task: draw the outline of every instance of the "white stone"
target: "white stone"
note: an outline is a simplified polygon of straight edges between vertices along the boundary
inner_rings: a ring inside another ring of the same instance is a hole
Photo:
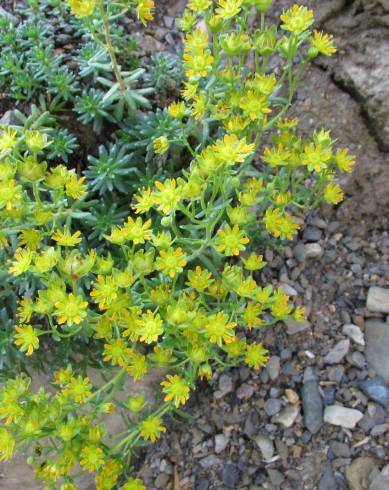
[[[321,257],[322,253],[323,255],[323,250],[320,244],[316,243],[308,243],[304,245],[305,251],[305,257],[308,258],[316,258]]]
[[[332,405],[326,407],[324,411],[324,421],[327,423],[351,429],[355,427],[358,422],[363,418],[363,413],[358,410],[346,407],[339,405]]]
[[[358,326],[353,324],[345,324],[343,327],[342,332],[350,338],[356,343],[362,346],[366,345],[365,344],[364,334]]]
[[[291,427],[294,423],[298,415],[300,410],[298,405],[289,405],[282,410],[270,420],[275,423],[278,423],[282,425],[286,428],[287,428]]]
[[[228,437],[227,437],[223,434],[217,434],[215,437],[215,452],[218,454],[225,450],[228,445],[229,441]]]
[[[367,309],[372,312],[385,313],[389,313],[389,289],[382,288],[378,287],[370,287],[368,292],[367,299]]]
[[[274,453],[274,445],[272,440],[267,436],[262,434],[258,434],[258,435],[253,438],[253,439],[259,448],[265,461],[269,460],[273,457]]]

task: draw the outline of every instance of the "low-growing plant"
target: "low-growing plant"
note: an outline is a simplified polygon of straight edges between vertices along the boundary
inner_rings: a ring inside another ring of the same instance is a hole
[[[55,357],[59,346],[70,340],[88,345],[84,365],[69,364],[56,371],[49,390],[32,391],[29,378],[22,374],[8,381],[0,393],[0,417],[6,422],[0,429],[0,459],[9,460],[17,447],[26,450],[37,477],[50,489],[73,490],[80,472],[94,472],[98,489],[142,490],[143,482],[131,476],[133,452],[138,445],[156,441],[165,430],[164,416],[184,406],[199,379],[211,379],[215,371],[242,364],[257,370],[266,364],[269,353],[260,340],[260,330],[290,318],[300,322],[305,316],[301,303],[292,304],[283,290],[261,282],[258,272],[266,266],[260,251],[270,244],[294,238],[300,226],[293,215],[315,207],[323,200],[337,205],[344,196],[335,180],[338,172],[350,171],[355,161],[345,150],[336,149],[328,131],[315,131],[311,137],[301,137],[297,131],[298,120],[284,117],[293,100],[304,66],[318,54],[329,55],[336,51],[329,35],[310,30],[314,16],[308,8],[295,5],[281,15],[281,29],[267,24],[265,15],[272,0],[220,0],[218,6],[209,0],[191,0],[180,24],[186,33],[183,58],[187,81],[181,99],[172,103],[162,115],[167,127],[177,128],[167,133],[145,133],[144,144],[169,162],[172,146],[180,144],[181,172],[174,163],[170,169],[175,173],[140,189],[134,194],[126,220],[114,225],[109,232],[93,235],[100,245],[90,249],[90,238],[81,224],[91,218],[87,180],[61,165],[48,170],[40,155],[50,144],[49,137],[40,131],[4,129],[0,137],[1,165],[0,207],[2,255],[19,301],[13,341],[20,351],[32,357],[44,347]],[[160,389],[155,394],[157,404],[146,403],[143,396],[125,393],[126,379],[139,381],[153,368],[165,369]],[[120,192],[121,175],[104,177],[104,158],[109,158],[112,152],[104,150],[92,163],[96,170],[87,175],[91,186],[110,200],[108,182]],[[123,417],[123,433],[109,435],[105,419],[117,410]],[[138,2],[138,16],[145,21],[152,19],[152,0]],[[92,385],[88,368],[89,359],[101,374],[102,382]],[[75,8],[96,8],[94,0],[70,0]],[[277,76],[271,69],[277,62],[280,69]]]

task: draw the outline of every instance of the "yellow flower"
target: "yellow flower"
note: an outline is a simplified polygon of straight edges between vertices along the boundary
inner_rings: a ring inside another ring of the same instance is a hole
[[[280,18],[283,23],[281,26],[282,29],[293,32],[297,34],[302,33],[312,25],[314,21],[313,14],[313,10],[308,10],[307,7],[295,4],[292,8],[283,13]]]
[[[272,300],[273,301],[270,308],[272,315],[278,320],[282,320],[286,319],[292,310],[292,306],[288,302],[289,298],[286,294],[285,295],[280,287],[274,294]]]
[[[160,255],[156,260],[156,269],[162,271],[162,275],[169,275],[172,279],[177,274],[181,273],[186,264],[187,264],[186,257],[181,248],[180,247],[176,249],[161,250],[159,253]]]
[[[298,322],[303,322],[305,319],[305,308],[300,306],[296,306],[295,310],[292,315],[294,320]]]
[[[29,322],[34,311],[34,304],[31,298],[30,298],[26,296],[24,298],[19,301],[17,311],[17,316],[20,321],[20,322],[24,323],[25,322]]]
[[[203,291],[211,286],[214,281],[212,278],[212,274],[207,270],[202,270],[201,266],[196,266],[195,271],[192,270],[188,271],[188,280],[187,285],[192,287],[198,291]]]
[[[156,154],[158,154],[162,155],[168,151],[169,147],[169,143],[168,139],[164,136],[163,136],[156,138],[153,142],[153,148]]]
[[[184,85],[185,88],[181,91],[183,98],[187,101],[188,101],[192,99],[196,96],[198,87],[198,82],[195,82],[197,83],[187,81]]]
[[[131,352],[131,350],[123,339],[118,338],[112,339],[106,344],[104,344],[104,348],[103,359],[106,362],[110,361],[114,365],[118,365],[122,367],[127,366],[128,357]]]
[[[248,366],[257,369],[266,366],[267,362],[269,359],[268,350],[263,347],[262,343],[255,343],[247,345],[246,350],[246,355],[244,360]]]
[[[187,52],[192,52],[203,53],[208,46],[209,42],[208,37],[208,32],[204,31],[198,26],[193,32],[186,35],[184,43],[184,50]]]
[[[252,302],[248,303],[244,310],[243,315],[243,319],[249,329],[260,326],[264,321],[258,316],[262,313],[263,309],[261,305],[257,303],[253,303]]]
[[[204,379],[208,380],[212,379],[212,369],[210,365],[208,364],[203,364],[199,367],[198,371],[198,375],[200,379]]]
[[[346,149],[340,150],[338,149],[336,154],[335,157],[336,164],[339,169],[340,170],[344,172],[350,172],[355,164],[355,157],[350,155],[348,155],[348,148],[344,148]]]
[[[170,104],[167,110],[168,115],[172,117],[173,118],[180,120],[185,116],[186,112],[186,110],[184,102],[176,102],[171,104]]]
[[[155,184],[157,191],[153,193],[153,198],[154,202],[157,206],[157,209],[161,211],[165,214],[174,209],[181,198],[181,189],[178,187],[175,179],[167,179],[162,183],[156,180]]]
[[[213,57],[208,50],[201,50],[203,51],[185,52],[183,55],[184,66],[186,75],[189,79],[198,79],[207,76],[208,72],[212,70],[212,65],[214,61]]]
[[[22,196],[22,185],[17,185],[15,179],[11,179],[2,183],[0,187],[0,208],[4,208],[4,207],[8,210],[12,210],[15,206],[21,200]]]
[[[139,0],[138,3],[136,10],[138,19],[146,26],[147,22],[153,20],[153,15],[152,11],[154,8],[154,1],[152,0]]]
[[[81,454],[80,464],[84,469],[88,469],[89,472],[92,473],[99,469],[104,463],[104,455],[103,450],[99,447],[95,445],[92,446],[88,446],[82,449]]]
[[[147,310],[147,313],[142,315],[141,318],[136,320],[137,328],[137,333],[140,337],[140,341],[144,342],[148,344],[157,341],[159,336],[163,334],[164,330],[162,326],[163,322],[161,319],[159,314],[155,315],[151,310]]]
[[[131,240],[135,245],[140,244],[144,244],[148,240],[152,239],[152,232],[150,229],[151,225],[151,221],[150,219],[145,222],[139,217],[135,220],[130,216],[127,221],[123,228],[123,232],[127,240]]]
[[[272,167],[281,166],[288,166],[291,155],[288,151],[286,151],[282,145],[279,145],[270,149],[266,146],[264,150],[264,155],[262,158],[263,161],[267,163]]]
[[[69,293],[66,300],[63,302],[59,302],[55,303],[56,312],[53,314],[58,317],[58,323],[63,325],[65,322],[68,327],[74,324],[80,324],[83,319],[87,316],[87,312],[88,302],[80,295],[75,296],[73,293]]]
[[[216,250],[221,253],[227,256],[239,255],[240,251],[245,250],[245,245],[249,242],[249,238],[245,235],[244,231],[240,230],[239,226],[235,225],[231,229],[230,225],[226,224],[224,228],[217,231],[217,236],[215,240]]]
[[[326,56],[330,56],[336,52],[337,50],[333,43],[333,36],[314,30],[313,35],[310,41],[312,46],[316,52]]]
[[[264,95],[257,95],[251,90],[250,89],[242,99],[240,103],[240,108],[243,110],[244,114],[252,120],[261,119],[267,114],[271,112],[271,109],[269,108],[270,102],[268,98]]]
[[[212,147],[212,148],[216,155],[221,161],[231,165],[235,163],[243,163],[247,157],[251,155],[254,151],[255,145],[246,143],[246,138],[239,139],[236,135],[232,134],[230,135],[225,135],[223,140],[218,140]]]
[[[217,16],[215,17],[226,20],[231,19],[239,14],[241,7],[243,3],[243,0],[219,0],[219,6],[220,7],[216,8]]]
[[[189,8],[195,12],[202,12],[208,9],[212,3],[211,0],[190,0],[187,5],[188,7]]]
[[[328,202],[335,205],[342,201],[344,199],[344,195],[339,184],[337,184],[329,183],[324,190],[324,199]]]
[[[88,377],[83,378],[80,374],[77,378],[72,377],[65,390],[63,390],[63,394],[70,397],[72,399],[77,403],[82,404],[87,403],[92,394],[91,390],[92,386],[89,381]]]
[[[129,478],[124,485],[120,487],[120,490],[146,490],[146,488],[142,481],[139,479]]]
[[[28,229],[21,230],[20,235],[19,245],[22,246],[26,246],[30,249],[34,251],[36,250],[42,239],[41,235],[36,229],[32,228],[26,228]]]
[[[0,152],[5,150],[9,150],[13,149],[14,145],[15,145],[17,133],[16,130],[15,130],[10,127],[7,127],[3,129],[0,135]]]
[[[6,429],[4,427],[0,427],[0,461],[7,461],[13,456],[14,452],[15,444],[15,440],[11,433]]]
[[[25,132],[25,138],[26,144],[29,150],[34,153],[38,153],[47,146],[49,145],[48,139],[46,134],[36,130],[30,130]]]
[[[148,368],[147,365],[147,361],[145,356],[134,351],[132,351],[130,355],[129,364],[127,370],[132,377],[137,381],[143,378],[147,372]]]
[[[22,274],[27,271],[30,267],[32,260],[34,256],[34,252],[28,249],[22,249],[20,248],[16,250],[13,261],[8,261],[13,265],[9,269],[9,273],[14,276],[18,276]]]
[[[309,171],[313,171],[320,172],[327,168],[327,164],[330,159],[332,155],[331,149],[323,148],[322,144],[316,145],[312,143],[304,147],[304,152],[301,157],[302,164],[308,167]]]
[[[204,91],[201,91],[199,95],[194,95],[193,97],[192,110],[192,114],[195,119],[198,120],[202,119],[206,113],[207,109],[207,102],[206,98],[205,93]]]
[[[236,323],[229,321],[228,315],[221,312],[219,312],[215,315],[211,315],[208,319],[206,326],[206,335],[209,339],[211,343],[215,343],[222,347],[223,340],[227,344],[235,340],[235,336],[234,329],[236,327]]]
[[[280,237],[283,241],[285,238],[292,239],[294,235],[300,227],[300,226],[293,222],[292,218],[288,213],[284,213],[278,208],[268,208],[263,219],[265,225],[268,232],[273,234],[276,238]]]
[[[54,234],[51,238],[52,238],[52,240],[56,241],[58,245],[65,247],[72,247],[78,245],[81,241],[83,239],[79,238],[82,232],[78,231],[77,231],[72,235],[70,231],[67,227],[64,227],[63,231],[59,230],[56,230]]]
[[[166,431],[166,428],[162,426],[162,419],[158,417],[153,417],[151,416],[144,420],[140,424],[140,434],[143,438],[152,441],[150,442],[155,442],[159,438],[161,433]]]
[[[177,408],[181,404],[185,404],[189,398],[190,388],[186,381],[177,375],[166,375],[167,381],[160,382],[163,387],[163,391],[166,395],[164,399],[165,402],[172,401]]]
[[[77,178],[77,175],[74,173],[68,173],[65,182],[65,194],[75,200],[80,198],[87,193],[87,187],[82,183],[85,181],[85,177]]]
[[[112,303],[118,296],[118,287],[115,280],[113,276],[106,276],[98,275],[97,280],[94,284],[94,288],[91,292],[90,295],[99,305],[100,310],[106,309],[108,305],[112,304]]]
[[[68,2],[71,7],[71,12],[75,15],[82,18],[82,17],[86,17],[90,16],[93,12],[96,6],[96,0],[68,0]]]
[[[152,194],[152,192],[150,188],[142,188],[140,191],[140,195],[135,195],[135,200],[138,202],[132,206],[136,214],[142,214],[148,212],[154,205],[154,200]]]
[[[145,406],[146,402],[145,403],[145,398],[143,394],[140,395],[130,396],[126,405],[132,412],[137,413],[141,411]]]
[[[28,356],[32,355],[33,351],[39,349],[39,344],[38,331],[34,329],[31,325],[24,325],[20,326],[16,326],[15,329],[18,333],[15,336],[14,342],[19,348],[21,352],[26,352],[27,357]]]
[[[96,486],[96,490],[107,490],[112,488],[116,486],[119,478],[123,472],[123,464],[119,461],[115,459],[110,459],[107,461],[105,461],[104,465],[99,471],[95,478]]]
[[[260,270],[266,266],[266,262],[263,261],[263,256],[261,255],[252,254],[246,259],[242,258],[242,262],[244,263],[245,270],[246,269],[251,271]]]

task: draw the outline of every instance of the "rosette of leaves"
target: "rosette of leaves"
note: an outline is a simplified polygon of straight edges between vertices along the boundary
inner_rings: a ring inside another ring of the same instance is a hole
[[[144,77],[145,83],[155,88],[160,93],[177,89],[181,84],[184,76],[181,58],[171,53],[163,53],[152,54],[151,61],[151,65]]]
[[[79,148],[76,137],[65,128],[61,128],[57,130],[50,131],[51,143],[48,149],[48,153],[47,158],[51,160],[52,159],[58,159],[63,161],[67,164],[70,155]]]
[[[191,133],[192,125],[189,123],[184,125],[179,121],[171,117],[164,111],[158,109],[154,112],[148,112],[143,119],[139,119],[133,126],[128,120],[124,129],[119,132],[120,139],[129,144],[129,149],[146,154],[145,159],[148,164],[151,161],[155,154],[153,146],[153,142],[160,137],[165,137],[172,142],[169,149],[170,155],[174,153],[178,157],[184,145],[179,141],[183,139],[184,134],[187,135]],[[167,158],[167,154],[165,154],[165,159]]]
[[[123,200],[123,201],[114,200],[113,196],[107,195],[103,199],[90,202],[90,214],[84,219],[87,229],[87,235],[90,245],[96,249],[101,248],[102,244],[101,240],[104,235],[109,234],[112,228],[117,225],[122,224],[129,213],[128,208],[128,202]]]
[[[123,193],[127,193],[129,190],[128,184],[131,176],[136,170],[132,164],[132,154],[129,150],[129,146],[119,143],[111,144],[107,146],[100,145],[98,152],[98,156],[88,156],[89,164],[84,173],[89,184],[89,188],[93,191],[97,192],[101,195],[115,191]]]
[[[84,92],[76,98],[74,109],[79,115],[78,119],[84,124],[93,123],[93,130],[98,133],[101,132],[104,119],[114,124],[115,120],[111,113],[113,108],[112,103],[104,98],[105,93],[98,89],[92,88]]]

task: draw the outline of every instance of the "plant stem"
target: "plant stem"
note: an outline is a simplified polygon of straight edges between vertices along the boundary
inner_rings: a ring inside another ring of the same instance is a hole
[[[126,89],[126,85],[121,73],[117,60],[115,50],[111,38],[109,26],[109,17],[108,13],[109,9],[109,0],[107,3],[107,10],[105,10],[104,5],[104,0],[100,0],[99,4],[102,22],[103,22],[103,31],[107,49],[109,53],[111,60],[113,70],[121,91],[123,93]]]

